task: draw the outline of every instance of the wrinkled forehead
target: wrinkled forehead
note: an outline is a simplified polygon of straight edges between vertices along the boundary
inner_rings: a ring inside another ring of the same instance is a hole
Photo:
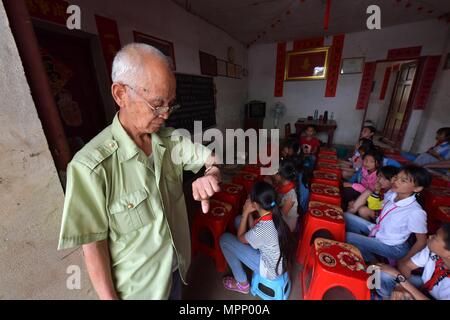
[[[170,68],[161,61],[155,61],[151,59],[144,59],[142,67],[144,71],[139,79],[140,83],[139,85],[147,89],[150,95],[155,98],[160,97],[164,99],[173,99],[176,94],[176,80],[174,75]]]

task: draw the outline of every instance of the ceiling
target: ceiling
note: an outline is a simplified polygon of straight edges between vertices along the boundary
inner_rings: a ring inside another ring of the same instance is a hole
[[[196,15],[223,30],[234,38],[245,44],[261,43],[291,40],[367,30],[366,21],[369,16],[366,12],[369,5],[377,4],[381,9],[381,20],[382,28],[395,25],[442,17],[441,22],[448,25],[450,16],[450,0],[331,0],[331,8],[328,33],[324,31],[324,20],[326,5],[326,0],[172,0],[189,12]]]

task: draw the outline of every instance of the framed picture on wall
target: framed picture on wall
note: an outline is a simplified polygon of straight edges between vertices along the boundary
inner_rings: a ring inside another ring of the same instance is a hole
[[[449,70],[450,68],[450,53],[448,53],[446,57],[446,59],[444,65],[444,70]]]
[[[200,64],[201,72],[202,75],[217,76],[217,60],[215,56],[201,51],[199,51]]]
[[[162,52],[169,60],[170,65],[172,70],[176,70],[176,66],[173,43],[162,39],[145,34],[137,31],[133,31],[134,38],[135,42],[148,44],[156,48]]]
[[[227,62],[225,60],[217,59],[217,75],[220,76],[227,76]]]
[[[237,79],[241,79],[242,77],[242,66],[238,65],[235,66],[236,75],[235,75]]]
[[[233,78],[237,77],[236,76],[236,65],[232,63],[229,63],[228,61],[227,66],[227,76]]]
[[[299,51],[288,52],[287,55],[285,73],[285,80],[319,80],[326,79],[328,66],[329,47],[320,47],[322,48],[317,48]]]
[[[363,57],[357,57],[355,58],[347,58],[342,60],[340,74],[355,74],[362,73],[364,68],[365,58]]]

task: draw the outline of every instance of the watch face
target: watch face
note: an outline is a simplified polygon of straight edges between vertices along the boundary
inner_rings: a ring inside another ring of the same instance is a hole
[[[399,283],[407,281],[406,280],[406,279],[403,275],[399,274],[400,275],[397,275],[396,281]]]

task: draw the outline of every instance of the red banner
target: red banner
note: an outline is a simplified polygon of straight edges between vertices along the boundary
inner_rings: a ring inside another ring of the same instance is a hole
[[[421,73],[418,86],[414,96],[413,105],[412,104],[413,109],[417,109],[421,110],[425,109],[427,103],[431,92],[432,86],[436,76],[441,60],[441,56],[430,56],[426,58],[426,59],[422,73]]]
[[[380,94],[380,100],[384,100],[385,98],[389,83],[390,78],[392,71],[392,67],[387,67],[385,71],[384,79],[383,82]]]
[[[102,47],[103,53],[105,58],[105,62],[110,76],[112,71],[112,63],[116,53],[121,49],[121,44],[116,21],[102,16],[95,15],[96,22],[99,36]]]
[[[69,5],[68,2],[61,0],[26,0],[26,5],[28,9],[30,16],[35,18],[60,24],[65,26],[68,18],[68,14],[66,12]]]
[[[276,70],[275,83],[274,96],[277,97],[282,97],[283,95],[284,78],[285,74],[286,51],[286,50],[286,42],[282,42],[277,44],[277,51]]]
[[[317,38],[313,38],[298,40],[294,41],[293,46],[293,51],[301,51],[307,49],[322,47],[324,46],[324,37],[319,37]]]
[[[418,46],[416,47],[400,48],[396,49],[392,49],[388,51],[387,60],[396,60],[407,59],[416,58],[420,57],[422,46]]]
[[[373,79],[375,74],[376,66],[376,62],[366,62],[365,65],[363,74],[361,84],[359,95],[356,107],[356,109],[366,109],[368,105],[369,100],[372,89],[373,83]]]
[[[342,53],[344,45],[345,35],[339,35],[333,37],[333,42],[331,50],[331,53],[328,65],[327,83],[326,86],[325,97],[335,97],[336,93],[339,76],[341,59],[342,57]]]

